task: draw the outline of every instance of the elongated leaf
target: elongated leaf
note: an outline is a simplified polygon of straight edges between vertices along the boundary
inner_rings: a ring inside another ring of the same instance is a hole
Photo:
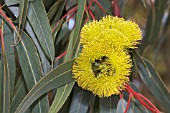
[[[100,113],[116,113],[117,104],[119,100],[120,97],[118,96],[110,96],[112,97],[104,98],[100,98],[100,104],[99,102],[100,108]]]
[[[9,79],[10,83],[9,82],[10,88],[10,99],[12,99],[14,89],[14,85],[16,73],[15,59],[14,48],[15,47],[11,46],[13,43],[13,35],[12,31],[8,25],[6,24],[4,24],[3,30],[4,40],[5,52],[7,60],[7,64],[8,68]]]
[[[68,22],[64,22],[60,30],[60,32],[58,32],[58,33],[55,45],[58,45],[60,41],[64,38],[68,38],[63,36],[67,35],[65,34],[68,33],[69,29],[68,31]]]
[[[24,98],[26,95],[28,91],[26,85],[22,74],[20,74],[15,86],[15,89],[16,91],[13,98],[10,106],[10,110],[11,112],[9,113],[14,113],[20,103]],[[31,109],[29,109],[24,113],[31,113]]]
[[[74,89],[72,100],[70,108],[69,113],[87,113],[88,107],[89,109],[90,101],[93,95],[92,93],[77,86],[75,86]]]
[[[164,104],[164,105],[168,112],[169,110],[170,112],[170,93],[168,89],[165,85],[156,71],[151,63],[147,60],[139,56],[140,55],[136,52],[135,51],[136,58],[137,56],[136,60],[138,61],[138,65],[140,74],[140,76],[145,84],[146,84],[148,88],[149,88],[153,95],[155,95],[158,100]]]
[[[20,42],[17,47],[18,57],[19,55],[19,60],[24,77],[28,90],[29,90],[40,80],[43,75],[41,71],[41,65],[39,57],[36,49],[35,46],[28,36],[23,32],[22,34],[22,38]],[[34,105],[33,110],[32,112],[41,113],[41,112],[46,113],[47,113],[48,109],[48,101],[47,96],[45,96]]]
[[[2,67],[3,83],[2,81],[3,91],[2,95],[3,99],[3,103],[2,105],[3,107],[1,112],[4,113],[10,113],[10,104],[13,94],[15,78],[15,64],[14,49],[11,45],[13,44],[13,39],[12,32],[8,25],[6,24],[4,24],[0,30],[1,30],[1,34],[2,44],[4,44],[4,48],[1,49],[3,49],[2,52],[2,59],[3,63]]]
[[[143,41],[140,47],[140,49],[139,53],[142,54],[148,43],[152,43],[156,42],[156,41],[159,37],[162,22],[163,15],[166,7],[167,7],[167,1],[169,0],[163,0],[165,1],[159,0],[155,0],[154,6],[151,6],[150,10],[148,14],[146,29],[145,32],[146,30],[145,36],[144,36],[142,41]]]
[[[140,75],[142,79],[148,87],[152,93],[156,96],[159,101],[162,102],[168,111],[170,110],[169,105],[170,107],[170,93],[168,89],[163,82],[156,71],[155,70],[152,65],[148,60],[144,59],[143,58],[145,65],[146,63],[146,68],[144,65],[140,64],[139,63]],[[146,69],[147,67],[148,69],[148,70]]]
[[[32,2],[30,2],[28,12],[28,18],[31,25],[38,39],[43,50],[49,59],[52,61],[54,60],[55,53],[54,50],[54,44],[52,35],[51,30],[47,16],[45,9],[41,0],[36,0]]]
[[[58,0],[49,10],[47,14],[50,21],[51,20],[52,20],[54,16],[54,15],[58,14],[57,11],[57,9],[58,11],[60,7],[63,2],[63,0]],[[64,1],[65,1],[66,0],[64,0]],[[56,19],[56,21],[57,21],[57,20]]]
[[[31,27],[29,22],[27,21],[26,20],[26,24],[25,28],[27,32],[33,41],[36,46],[37,49],[41,60],[43,71],[46,75],[50,70],[50,64],[46,57],[44,52],[41,47],[40,44],[37,39],[36,36],[33,31]]]
[[[4,51],[3,56],[3,102],[2,107],[3,105],[2,112],[3,113],[10,113],[10,107],[9,109],[10,103],[10,80],[9,69],[8,65],[9,65],[7,61],[6,53]]]
[[[55,99],[54,99],[52,104],[48,113],[57,113],[63,105],[67,98],[71,92],[72,88],[74,85],[75,81],[74,81],[72,82],[71,82],[65,85],[60,87],[60,88],[57,89],[57,92],[55,96]]]
[[[84,13],[86,0],[78,0],[78,8],[76,16],[76,22],[75,27],[70,36],[70,39],[68,47],[68,51],[66,56],[66,60],[71,59],[69,58],[74,58],[75,56],[75,54],[77,54],[78,53],[74,51],[77,51],[78,50],[79,40],[79,35],[82,21]],[[74,53],[75,53],[74,55],[73,53]]]
[[[56,37],[60,29],[61,28],[62,30],[61,25],[62,27],[63,22],[63,18],[62,21],[61,19],[58,25],[53,32],[52,32],[55,43],[56,46]],[[55,27],[55,24],[54,25]]]
[[[117,106],[117,110],[116,113],[124,113],[127,103],[124,99],[120,99]],[[134,113],[131,108],[132,107],[129,108],[127,113]]]
[[[19,29],[20,31],[20,27],[23,31],[23,29],[25,25],[26,18],[28,10],[28,8],[29,0],[20,0],[19,9]],[[21,26],[21,25],[22,25],[23,26]]]
[[[65,7],[65,4],[66,4],[67,0],[61,0],[59,7],[59,6],[57,11],[54,11],[55,9],[51,11],[53,14],[55,13],[55,15],[53,15],[53,18],[50,19],[50,22],[51,24],[54,24],[60,20]],[[52,16],[52,15],[51,15]]]
[[[15,5],[20,3],[20,0],[5,0],[5,3],[8,5]],[[29,0],[30,2],[35,0]]]
[[[2,112],[2,111],[3,105],[2,107],[3,103],[3,74],[2,61],[0,59],[0,112]]]
[[[53,70],[41,79],[30,91],[24,99],[20,105],[15,112],[16,113],[24,113],[36,99],[38,99],[41,95],[54,88],[58,88],[59,87],[70,82],[74,81],[72,77],[72,68],[71,70],[74,60],[72,60],[67,62],[63,64],[62,64],[55,69]]]
[[[133,109],[134,113],[150,113],[150,111],[149,111],[143,106],[137,101],[139,100],[132,100],[131,103],[132,107],[131,108]]]

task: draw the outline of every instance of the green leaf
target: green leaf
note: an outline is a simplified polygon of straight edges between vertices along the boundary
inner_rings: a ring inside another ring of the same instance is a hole
[[[119,98],[119,96],[110,96],[112,97],[104,98],[100,98],[100,112],[98,113],[116,113],[116,110],[117,106],[116,106],[118,102]]]
[[[3,56],[3,95],[2,93],[3,97],[3,102],[2,107],[3,105],[2,112],[3,113],[10,113],[10,107],[9,109],[10,105],[10,80],[9,69],[8,64],[9,66],[7,59],[6,53],[4,51]]]
[[[70,82],[74,81],[72,77],[72,68],[71,70],[74,60],[72,60],[67,62],[63,64],[62,64],[55,69],[53,70],[41,79],[30,91],[24,99],[20,105],[15,112],[16,113],[23,113],[29,108],[32,103],[42,95],[48,91],[54,88],[57,88]]]
[[[169,0],[163,0],[165,1],[159,0],[155,0],[154,5],[155,6],[151,6],[148,14],[147,21],[146,30],[145,30],[146,32],[144,37],[143,38],[141,46],[140,44],[140,49],[139,53],[142,54],[144,50],[149,43],[153,43],[151,44],[155,43],[158,38],[159,38],[162,24],[162,21],[163,15],[167,6],[167,1]]]
[[[20,74],[16,83],[15,87],[15,91],[16,91],[13,98],[12,99],[11,105],[10,106],[10,110],[11,112],[9,113],[14,113],[18,106],[22,101],[26,95],[28,91],[26,85],[22,74]],[[31,109],[29,109],[25,112],[27,113],[31,113]]]
[[[17,45],[17,49],[19,60],[24,77],[28,90],[32,90],[30,89],[43,77],[43,73],[41,71],[41,65],[39,57],[36,49],[35,46],[29,36],[22,32],[21,37],[22,35],[22,39],[21,39],[19,44]],[[34,103],[33,111],[31,112],[42,113],[40,112],[46,113],[48,109],[48,101],[47,96],[44,97],[40,99],[42,100],[37,101],[35,105]]]
[[[26,20],[26,24],[25,28],[27,32],[33,41],[36,46],[37,50],[38,50],[39,56],[41,60],[43,70],[44,74],[47,74],[50,70],[50,64],[48,60],[45,55],[45,54],[40,45],[40,44],[37,39],[36,36],[33,31],[31,27],[29,22],[27,21]]]
[[[29,0],[20,0],[19,9],[19,26],[18,24],[19,28],[20,31],[20,27],[23,31],[25,24],[26,18],[28,10],[28,8]]]
[[[15,59],[14,50],[13,46],[11,46],[13,43],[13,38],[12,31],[9,26],[5,23],[0,30],[1,30],[2,35],[4,36],[2,41],[4,44],[4,50],[2,50],[2,58],[1,60],[3,61],[2,66],[1,75],[2,79],[1,86],[2,84],[1,91],[2,91],[1,95],[3,100],[0,102],[4,102],[1,104],[2,108],[3,109],[0,109],[2,113],[10,113],[10,104],[13,94],[14,89],[14,85],[16,73],[15,74],[16,69],[15,64]]]
[[[28,19],[38,39],[43,50],[49,59],[52,61],[54,60],[55,53],[54,50],[54,44],[52,35],[51,30],[45,9],[41,0],[36,0],[32,2],[30,2],[28,12]]]
[[[70,39],[67,52],[66,59],[67,60],[75,57],[77,53],[78,49],[79,41],[79,35],[81,27],[83,17],[85,8],[86,0],[78,0],[78,7],[76,17],[76,22],[75,27],[70,36]],[[75,55],[73,54],[74,52],[75,54]]]
[[[14,44],[13,43],[13,33],[9,26],[7,25],[9,24],[4,24],[3,29],[4,41],[5,51],[6,57],[7,63],[6,61],[8,68],[9,79],[10,83],[9,82],[10,86],[10,99],[12,99],[14,88],[14,84],[16,75],[15,56],[14,51],[14,47],[10,45]]]
[[[162,102],[168,111],[170,110],[169,105],[170,107],[170,93],[168,89],[163,82],[158,74],[155,70],[152,64],[147,60],[143,58],[143,60],[146,65],[146,67],[142,64],[140,63],[139,65],[140,75],[145,84],[147,85],[150,90],[157,98],[160,102]]]
[[[124,113],[127,103],[124,99],[120,99],[117,106],[117,110],[116,113]],[[134,113],[132,109],[131,108],[130,106],[127,113]]]
[[[57,92],[54,99],[49,111],[47,112],[50,113],[57,113],[63,105],[64,103],[67,99],[69,95],[70,94],[73,87],[75,83],[75,81],[74,81],[72,82],[71,82],[65,85],[58,88],[57,91]]]
[[[47,14],[49,19],[52,24],[55,23],[55,25],[57,21],[58,22],[61,17],[62,14],[66,3],[66,0],[58,0],[58,1],[54,3],[54,4],[49,10]]]
[[[54,38],[55,44],[56,45],[57,45],[56,42],[56,38],[58,38],[57,35],[60,30],[61,28],[62,30],[63,20],[64,19],[61,19],[57,26],[52,33]],[[56,24],[52,25],[55,26],[55,25]]]
[[[58,45],[60,41],[64,38],[69,38],[65,36],[69,31],[68,28],[68,23],[69,25],[68,21],[66,22],[64,22],[59,32],[58,31],[58,35],[56,39],[55,45]]]
[[[151,63],[147,60],[141,57],[140,56],[137,52],[135,52],[136,58],[137,62],[138,60],[138,64],[140,75],[140,76],[143,81],[147,86],[149,88],[153,95],[155,95],[158,100],[164,105],[168,112],[169,110],[170,112],[170,93],[168,89],[165,85],[156,71]]]
[[[0,112],[2,113],[3,105],[2,107],[3,103],[3,74],[2,61],[0,59],[0,106],[1,104],[0,108]],[[1,57],[2,57],[2,56],[1,55]]]
[[[149,111],[143,106],[142,105],[142,104],[137,101],[139,100],[133,100],[132,98],[131,105],[132,107],[131,108],[133,109],[134,113],[150,113],[150,111]]]
[[[11,5],[15,5],[20,3],[20,0],[5,0],[6,4]],[[35,1],[33,0],[29,0],[29,2]]]
[[[91,99],[93,95],[92,93],[79,87],[80,86],[75,85],[72,98],[72,101],[70,105],[71,105],[70,108],[69,113],[87,113],[87,111],[89,107]]]

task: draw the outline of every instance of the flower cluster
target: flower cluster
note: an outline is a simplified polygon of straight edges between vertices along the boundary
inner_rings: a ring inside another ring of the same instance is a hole
[[[123,90],[124,90],[126,86],[125,86],[129,81],[129,77],[131,70],[131,60],[128,49],[131,48],[136,48],[136,45],[141,38],[141,32],[138,26],[138,25],[131,21],[126,21],[122,18],[115,17],[109,16],[107,16],[102,19],[98,21],[94,21],[87,24],[83,27],[80,35],[81,37],[80,43],[83,45],[82,53],[77,57],[73,66],[73,76],[77,82],[79,86],[90,91],[94,94],[99,96],[100,97],[108,97],[114,94],[118,94]]]

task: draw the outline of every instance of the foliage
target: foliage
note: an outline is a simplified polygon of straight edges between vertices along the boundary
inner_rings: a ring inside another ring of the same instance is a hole
[[[117,0],[39,0],[1,0],[0,19],[1,27],[0,25],[1,48],[0,55],[1,53],[0,62],[0,113],[112,113],[123,113],[128,102],[128,98],[129,94],[125,91],[123,93],[123,98],[120,98],[117,94],[107,98],[100,98],[94,95],[90,92],[78,87],[75,81],[72,77],[72,66],[75,59],[81,51],[82,48],[79,42],[80,38],[80,31],[85,23],[94,19],[100,19],[106,15],[121,16],[127,19],[131,18],[130,14],[132,14],[132,9],[128,8],[128,1],[123,0],[119,0],[117,5]],[[133,64],[130,85],[136,92],[140,92],[138,88],[134,85],[133,81],[135,77],[139,76],[156,98],[165,108],[164,112],[170,111],[170,93],[151,63],[142,56],[149,45],[150,46],[161,46],[161,39],[165,37],[168,31],[170,16],[168,7],[169,5],[169,0],[156,0],[152,2],[148,0],[137,1],[136,3],[141,5],[144,10],[148,11],[147,18],[147,22],[146,26],[143,30],[143,39],[139,48],[131,51],[131,55],[133,60]],[[128,113],[139,113],[150,112],[136,100],[132,99]],[[74,27],[70,28],[71,22],[75,23]],[[164,17],[165,13],[169,13],[167,18]]]

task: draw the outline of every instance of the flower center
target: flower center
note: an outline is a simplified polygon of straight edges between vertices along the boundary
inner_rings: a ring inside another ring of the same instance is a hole
[[[102,75],[107,76],[108,76],[111,71],[115,73],[115,69],[112,69],[111,63],[110,63],[109,59],[105,56],[104,56],[100,58],[95,60],[93,64],[92,62],[92,69],[94,74],[96,78],[100,78]]]

